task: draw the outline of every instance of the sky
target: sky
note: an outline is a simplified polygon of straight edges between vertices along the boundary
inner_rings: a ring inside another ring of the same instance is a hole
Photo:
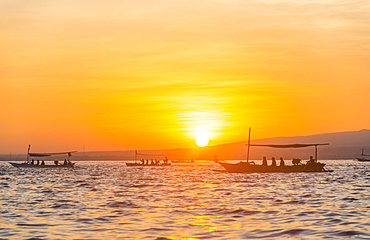
[[[370,59],[370,2],[358,0],[302,0],[286,1],[250,0],[139,0],[135,1],[63,0],[0,0],[0,154],[25,153],[30,143],[34,152],[67,151],[71,150],[86,151],[158,149],[197,147],[194,140],[200,136],[207,138],[210,145],[248,140],[248,129],[252,127],[252,139],[286,136],[300,136],[324,133],[369,129],[370,77],[369,65]]]

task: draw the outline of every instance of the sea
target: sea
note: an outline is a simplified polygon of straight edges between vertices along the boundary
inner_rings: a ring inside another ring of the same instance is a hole
[[[217,163],[202,161],[191,164],[186,163],[160,167],[127,167],[123,161],[77,162],[74,169],[55,169],[15,168],[7,162],[0,162],[0,239],[148,239],[159,240],[182,239],[190,240],[201,239],[370,239],[370,162],[360,162],[352,160],[329,160],[323,161],[332,172],[310,173],[231,173],[216,171],[223,168]]]

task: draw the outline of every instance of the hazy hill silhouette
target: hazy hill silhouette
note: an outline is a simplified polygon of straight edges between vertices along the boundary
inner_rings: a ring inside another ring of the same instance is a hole
[[[306,136],[284,137],[280,137],[264,139],[251,140],[251,144],[280,144],[309,143],[329,143],[329,146],[318,146],[318,159],[354,159],[361,154],[363,148],[370,153],[370,130],[364,130],[346,132],[328,133]],[[295,149],[280,149],[264,147],[254,147],[250,146],[250,159],[260,159],[264,156],[269,158],[282,156],[287,159],[290,159],[294,157],[298,157],[304,159],[308,159],[310,155],[314,155],[314,147]],[[219,156],[219,158],[228,159],[245,159],[246,153],[246,143],[244,140],[243,142],[233,143],[211,147]]]
[[[262,139],[252,139],[251,144],[283,144],[306,143],[329,143],[329,146],[320,146],[318,149],[318,158],[323,160],[326,159],[354,159],[361,154],[363,148],[366,153],[370,154],[370,130],[364,128],[363,130],[346,132],[328,133],[307,136],[281,137]],[[141,150],[137,152],[141,155],[136,155],[137,159],[163,159],[167,156],[170,159],[200,159],[213,160],[216,155],[218,159],[227,160],[239,160],[246,159],[246,141],[238,142],[198,148],[184,148],[156,150]],[[314,155],[314,147],[303,148],[299,149],[280,149],[264,147],[250,147],[250,160],[258,160],[265,156],[269,159],[272,157],[283,157],[288,160],[296,157],[306,159]],[[135,150],[129,151],[101,151],[83,152],[73,153],[72,160],[135,160]],[[23,160],[27,157],[24,155],[13,155],[11,160]],[[9,159],[9,155],[1,155],[0,160],[5,160]]]
[[[329,146],[320,146],[318,149],[318,159],[354,159],[361,154],[363,147],[370,155],[370,130],[364,129],[365,130],[320,134],[307,136],[281,137],[263,139],[251,140],[251,144],[282,144],[305,143],[329,143]],[[234,159],[239,160],[246,159],[246,141],[238,142],[198,148],[185,148],[157,150],[144,150],[138,151],[141,155],[137,155],[137,159],[162,159],[166,156],[170,159],[204,159],[213,160],[216,155],[220,159]],[[250,159],[261,159],[264,155],[268,158],[274,157],[278,158],[282,156],[286,159],[291,159],[296,156],[303,159],[307,159],[314,154],[314,147],[303,148],[299,149],[279,149],[263,147],[250,147]],[[135,151],[118,151],[116,152],[93,152],[85,153],[85,159],[87,156],[110,159],[135,159]],[[82,152],[77,155],[80,156]]]

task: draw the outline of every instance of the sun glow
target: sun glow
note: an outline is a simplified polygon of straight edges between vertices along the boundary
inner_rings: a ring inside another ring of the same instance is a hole
[[[209,134],[205,132],[201,132],[196,134],[196,140],[195,140],[197,145],[200,147],[204,147],[208,145],[209,141]]]
[[[200,147],[204,147],[208,145],[211,139],[213,141],[220,138],[225,127],[230,126],[229,120],[226,113],[222,111],[223,107],[218,107],[222,110],[210,110],[205,107],[200,106],[200,111],[183,111],[179,113],[180,125],[182,126],[181,131],[186,135],[189,140],[191,139],[196,145]],[[195,108],[195,102],[193,106],[188,106]]]

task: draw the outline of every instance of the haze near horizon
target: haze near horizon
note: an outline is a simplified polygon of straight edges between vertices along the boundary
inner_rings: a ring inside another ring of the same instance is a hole
[[[195,147],[198,138],[211,145],[247,140],[249,126],[253,128],[253,139],[286,136],[301,136],[333,132],[354,131],[369,128],[370,114],[365,105],[370,102],[368,74],[368,63],[370,59],[369,36],[370,4],[366,1],[247,1],[233,0],[181,1],[111,1],[107,2],[79,0],[73,1],[0,1],[0,49],[2,53],[0,60],[0,100],[1,104],[0,127],[0,153],[25,153],[30,143],[34,152],[68,150],[91,151],[143,149],[159,149]]]

